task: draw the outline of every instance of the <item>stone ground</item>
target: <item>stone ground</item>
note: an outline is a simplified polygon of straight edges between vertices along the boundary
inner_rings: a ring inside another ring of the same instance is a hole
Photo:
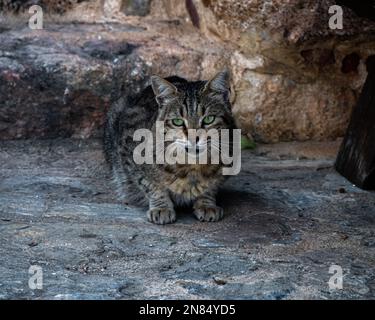
[[[143,210],[127,206],[117,201],[112,191],[107,171],[103,169],[100,140],[55,140],[0,142],[0,299],[268,299],[374,299],[375,292],[375,193],[359,190],[337,174],[332,167],[338,143],[284,144],[261,146],[255,151],[243,151],[242,174],[229,180],[219,198],[226,211],[226,219],[217,223],[200,223],[188,212],[181,212],[176,224],[160,226],[147,223]],[[327,283],[330,277],[329,269],[332,264],[341,266],[344,274],[343,290],[330,290]],[[29,265],[40,265],[43,270],[43,290],[33,290],[28,287]]]

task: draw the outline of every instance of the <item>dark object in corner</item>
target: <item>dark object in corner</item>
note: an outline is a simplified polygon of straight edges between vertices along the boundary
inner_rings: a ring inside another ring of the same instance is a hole
[[[370,20],[375,21],[375,1],[373,0],[359,0],[361,1],[355,0],[336,0],[336,4],[338,5],[342,5],[347,7],[354,11],[354,12],[358,17],[370,19]]]
[[[340,149],[335,165],[337,171],[357,186],[366,190],[375,190],[375,56],[370,56],[367,61],[368,76],[357,105],[353,111],[348,129],[345,137]]]

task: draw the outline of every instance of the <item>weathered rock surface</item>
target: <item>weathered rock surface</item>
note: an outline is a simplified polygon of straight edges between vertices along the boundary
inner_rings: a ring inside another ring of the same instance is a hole
[[[173,22],[166,21],[149,24],[60,24],[46,25],[45,30],[32,30],[25,28],[14,30],[3,30],[0,34],[0,139],[40,137],[79,137],[83,138],[97,135],[109,105],[121,95],[138,92],[148,84],[149,75],[156,73],[165,76],[173,74],[192,79],[206,78],[212,76],[215,69],[223,65],[222,47],[203,41],[196,32],[186,33],[186,26],[182,27],[178,21]],[[160,30],[170,29],[179,40],[171,39]]]
[[[375,23],[344,7],[344,30],[331,30],[328,26],[329,17],[328,8],[336,2],[332,0],[252,1],[190,0],[190,11],[185,6],[185,1],[173,0],[133,1],[107,0],[103,1],[84,1],[60,18],[61,24],[46,23],[45,30],[38,32],[25,29],[1,27],[0,40],[5,46],[0,51],[0,138],[53,137],[58,135],[88,137],[96,134],[106,109],[119,94],[136,91],[143,87],[152,72],[168,75],[176,74],[191,79],[206,78],[226,64],[233,73],[234,110],[239,126],[258,141],[268,142],[298,140],[328,140],[343,136],[366,76],[365,61],[375,53]],[[143,18],[128,15],[142,15],[149,11],[149,15]]]
[[[244,152],[242,172],[229,180],[219,198],[226,212],[225,219],[217,223],[199,223],[189,211],[179,213],[176,225],[159,226],[148,223],[142,210],[124,205],[116,199],[103,163],[103,158],[99,141],[48,140],[44,141],[0,141],[0,299],[133,299],[138,298],[173,299],[375,299],[375,193],[359,190],[339,176],[332,168],[337,143],[323,144],[319,143],[266,145],[253,152]],[[28,286],[30,265],[43,267],[43,290],[31,290]],[[343,290],[329,290],[330,265],[340,265],[343,270]]]
[[[344,6],[344,30],[330,30],[329,25],[330,16],[328,9],[336,2],[329,0],[255,1],[205,0],[195,2],[202,32],[210,38],[232,44],[233,48],[230,64],[233,72],[236,91],[236,100],[234,109],[240,126],[258,140],[269,142],[283,140],[323,140],[338,137],[344,134],[349,118],[366,76],[365,62],[369,56],[375,54],[375,21],[361,18]]]

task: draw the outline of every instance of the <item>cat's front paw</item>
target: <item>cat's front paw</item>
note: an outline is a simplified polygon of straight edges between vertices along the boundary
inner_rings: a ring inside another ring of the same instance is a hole
[[[147,213],[147,217],[150,222],[161,225],[168,224],[172,223],[176,221],[176,214],[174,210],[175,209],[167,208],[150,208]]]
[[[203,206],[201,207],[197,207],[194,209],[194,213],[198,220],[202,222],[214,222],[218,221],[222,219],[224,215],[223,210],[221,207],[215,206]]]

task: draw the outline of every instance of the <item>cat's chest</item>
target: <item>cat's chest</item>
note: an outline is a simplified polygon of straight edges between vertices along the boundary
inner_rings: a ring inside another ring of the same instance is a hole
[[[198,172],[192,171],[185,176],[175,177],[171,179],[168,187],[170,191],[176,194],[181,196],[186,199],[192,199],[196,198],[210,189],[214,186],[217,180],[216,177],[210,177],[204,176]]]

